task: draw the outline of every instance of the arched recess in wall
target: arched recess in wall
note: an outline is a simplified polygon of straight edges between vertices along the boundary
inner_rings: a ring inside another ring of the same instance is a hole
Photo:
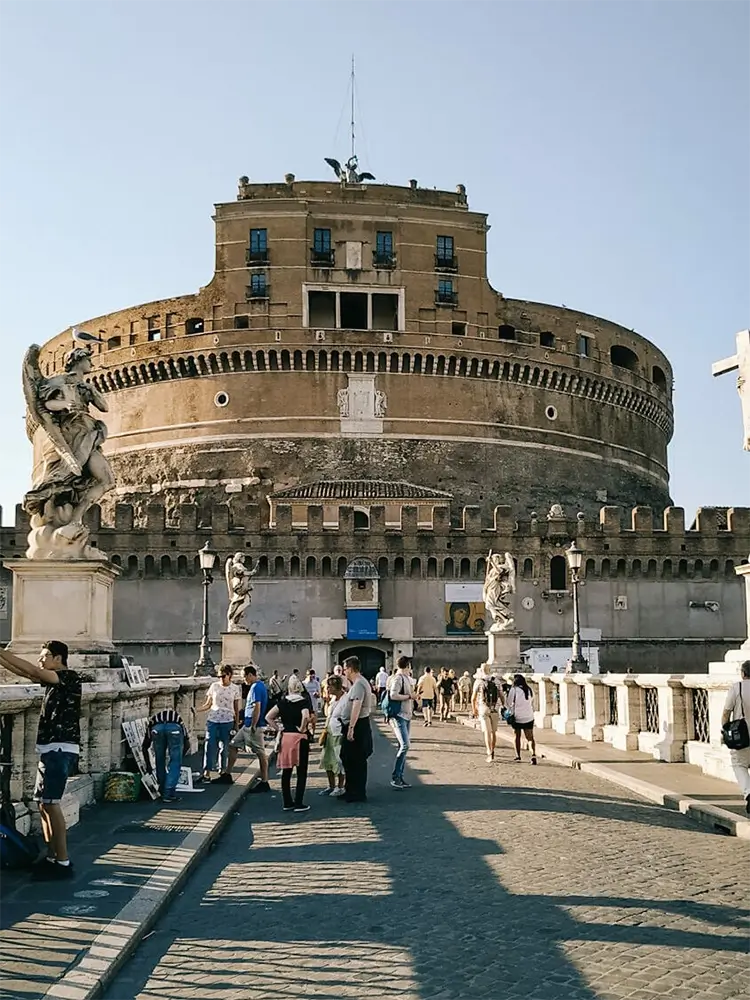
[[[466,558],[462,558],[460,561],[459,572],[460,579],[467,580],[471,578],[471,563],[470,559]]]
[[[455,571],[453,558],[449,557],[443,560],[443,577],[447,579],[453,579],[455,576]]]
[[[306,560],[305,569],[305,577],[315,577],[317,574],[317,561],[315,556],[308,556]]]
[[[627,574],[627,563],[625,559],[618,559],[616,565],[616,577],[619,579],[625,578]]]
[[[655,559],[650,559],[648,562],[646,575],[648,579],[655,579],[657,575],[657,563]]]
[[[734,570],[734,561],[730,559],[725,561],[724,574],[726,578],[736,578],[736,574]]]
[[[321,576],[325,578],[330,578],[332,575],[332,561],[330,556],[324,556],[321,561]]]
[[[403,557],[395,557],[394,564],[394,577],[404,577],[405,573],[405,568],[404,561]]]
[[[383,578],[389,576],[389,571],[388,558],[384,556],[378,559],[377,569],[380,577]]]
[[[590,579],[594,578],[596,573],[596,562],[592,557],[586,560],[584,575],[586,579]]]
[[[273,573],[274,577],[283,577],[285,574],[285,561],[283,556],[277,555],[274,559],[273,569]]]
[[[290,558],[290,577],[301,577],[301,565],[299,556],[295,555]]]
[[[410,570],[410,578],[415,579],[420,579],[422,575],[422,569],[421,560],[418,556],[411,559]]]
[[[476,574],[475,578],[483,580],[486,574],[486,561],[485,557],[481,557],[477,560],[476,569]]]
[[[562,591],[567,589],[567,564],[564,556],[557,555],[552,557],[550,561],[550,589]]]
[[[665,559],[662,565],[662,579],[671,579],[673,575],[673,568],[671,559]]]
[[[611,572],[611,567],[610,560],[606,558],[602,560],[600,572],[600,577],[602,580],[606,580],[610,578]]]
[[[188,577],[188,572],[187,557],[184,555],[179,555],[177,561],[177,577]]]
[[[429,557],[427,563],[426,575],[428,579],[433,579],[437,578],[438,573],[437,568],[437,559],[434,557]]]
[[[522,578],[527,579],[532,579],[534,575],[533,562],[533,558],[525,558],[523,563],[522,574]]]
[[[144,562],[144,578],[156,578],[155,558],[151,555],[146,555]]]
[[[613,345],[610,349],[610,358],[612,365],[626,369],[634,372],[638,372],[639,362],[637,354],[629,348],[622,345]]]
[[[347,567],[348,563],[346,557],[342,556],[338,558],[337,569],[337,576],[344,578],[343,577],[346,572]]]
[[[172,570],[172,561],[169,555],[165,555],[161,557],[160,570],[161,577],[170,578],[173,576]]]
[[[370,525],[370,518],[369,511],[365,508],[354,508],[353,515],[353,527],[356,529],[369,529]]]

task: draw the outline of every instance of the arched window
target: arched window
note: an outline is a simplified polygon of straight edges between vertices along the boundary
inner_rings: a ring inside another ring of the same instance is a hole
[[[630,575],[634,578],[640,577],[642,574],[642,565],[640,559],[634,559],[631,566],[631,570]]]
[[[155,561],[153,555],[146,555],[144,562],[144,576],[147,578],[152,578],[156,577]]]
[[[651,579],[655,579],[657,575],[657,563],[655,559],[651,559],[648,561],[647,572],[647,578]]]
[[[730,559],[725,561],[724,574],[726,578],[736,578],[733,560]]]
[[[637,371],[639,363],[637,354],[629,348],[622,345],[613,345],[610,350],[610,358],[612,365],[625,368],[631,371]]]
[[[346,557],[341,556],[338,560],[337,565],[337,576],[342,577],[345,575],[348,563]]]
[[[665,372],[660,366],[654,365],[652,369],[652,382],[661,390],[667,393],[667,381]]]
[[[415,557],[411,559],[410,572],[410,578],[420,579],[422,575],[422,570],[421,561],[419,557]]]
[[[460,562],[459,575],[461,579],[471,579],[471,561],[467,558],[462,558]]]
[[[534,572],[534,566],[532,558],[526,558],[523,563],[522,576],[525,579],[529,579],[533,578]]]
[[[552,557],[550,564],[550,589],[562,591],[567,589],[567,565],[565,557],[559,555]]]
[[[429,579],[437,578],[437,559],[433,557],[429,557],[427,564],[427,570],[426,574]]]
[[[317,561],[315,556],[308,556],[306,560],[305,571],[306,577],[315,577],[317,569]]]
[[[161,557],[161,561],[160,572],[162,577],[172,577],[172,562],[170,556],[165,555]]]
[[[381,578],[387,577],[389,574],[389,566],[387,557],[384,556],[379,558],[377,568],[378,568],[378,572]]]
[[[453,579],[455,576],[455,572],[454,563],[453,559],[449,557],[444,560],[443,565],[443,577],[447,579]]]
[[[605,558],[602,561],[600,573],[600,578],[604,580],[610,578],[611,571],[611,567],[610,560]]]
[[[405,571],[404,561],[403,557],[397,557],[394,561],[394,577],[404,577]]]
[[[590,558],[586,560],[585,566],[585,570],[584,574],[587,579],[593,578],[595,575],[595,570],[596,564],[594,559]]]
[[[616,566],[616,578],[625,578],[627,574],[627,563],[625,559],[618,559]]]
[[[330,578],[332,575],[332,562],[330,556],[324,556],[321,561],[321,576],[325,578]]]
[[[688,564],[686,559],[680,559],[678,565],[678,578],[683,579],[687,578],[688,574]]]
[[[486,572],[486,561],[485,557],[481,557],[477,560],[476,573],[476,579],[484,579]]]
[[[274,568],[273,575],[276,577],[283,577],[285,574],[285,562],[283,556],[280,555],[275,557],[274,562]]]
[[[187,577],[188,574],[187,557],[183,555],[179,555],[177,561],[177,573],[178,577]]]
[[[696,559],[694,564],[693,575],[694,578],[701,578],[704,574],[704,567],[703,560],[699,559]]]
[[[290,577],[300,577],[301,573],[301,567],[300,558],[295,555],[291,557],[290,564]],[[282,565],[283,567],[283,560]]]
[[[263,555],[258,558],[257,563],[257,575],[261,577],[266,577],[269,575],[269,571],[268,556]]]
[[[355,529],[369,529],[370,523],[369,512],[361,509],[355,509],[353,515],[353,525]]]
[[[671,559],[665,559],[662,566],[662,579],[671,579],[673,575],[673,568]]]

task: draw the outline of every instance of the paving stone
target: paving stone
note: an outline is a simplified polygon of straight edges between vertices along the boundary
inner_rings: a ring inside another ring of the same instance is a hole
[[[750,844],[713,834],[685,819],[585,773],[544,763],[515,765],[503,748],[495,765],[486,765],[477,732],[437,723],[431,730],[415,727],[407,777],[414,787],[399,793],[388,786],[394,750],[381,732],[370,765],[370,802],[354,808],[315,795],[325,779],[313,769],[309,797],[313,810],[304,817],[282,814],[278,795],[249,798],[222,839],[104,995],[110,1000],[228,1000],[251,995],[276,1000],[382,997],[415,1000],[647,1000],[670,996],[677,1000],[747,1000]]]

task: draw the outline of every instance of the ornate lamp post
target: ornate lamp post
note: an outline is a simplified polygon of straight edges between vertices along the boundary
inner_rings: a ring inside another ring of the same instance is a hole
[[[589,666],[588,662],[581,653],[579,598],[579,573],[582,565],[583,553],[576,545],[574,540],[566,551],[566,557],[571,573],[571,577],[573,601],[573,628],[572,655],[567,667],[567,672],[589,672]]]
[[[211,657],[209,634],[208,612],[209,606],[208,595],[210,586],[213,581],[212,573],[218,554],[210,547],[210,543],[206,542],[199,552],[200,565],[203,575],[203,596],[202,629],[199,656],[194,666],[193,676],[213,676],[215,665]]]

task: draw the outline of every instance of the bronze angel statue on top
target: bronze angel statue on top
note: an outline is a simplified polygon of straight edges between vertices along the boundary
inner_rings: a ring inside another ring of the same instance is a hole
[[[101,448],[107,436],[107,428],[103,421],[91,415],[90,406],[104,413],[109,409],[105,397],[85,379],[92,369],[90,346],[76,346],[66,355],[63,373],[47,377],[42,375],[39,366],[40,346],[32,345],[25,354],[22,365],[23,387],[26,404],[26,432],[34,448],[32,487],[24,497],[23,507],[30,516],[31,528],[28,538],[27,558],[39,560],[63,560],[108,559],[99,549],[88,545],[89,531],[82,523],[86,511],[114,486],[114,476]]]
[[[246,564],[246,553],[238,552],[227,558],[225,564],[225,578],[228,592],[229,604],[227,614],[227,632],[245,632],[249,631],[242,622],[245,613],[251,602],[252,585],[250,581],[256,574],[258,570],[257,564],[252,571]]]

